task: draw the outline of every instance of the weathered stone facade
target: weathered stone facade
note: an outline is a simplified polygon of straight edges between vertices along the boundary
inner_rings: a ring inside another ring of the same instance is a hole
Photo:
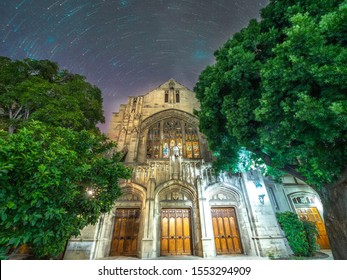
[[[128,104],[121,105],[119,112],[113,113],[108,136],[118,143],[118,149],[125,154],[124,162],[133,169],[132,179],[122,183],[123,195],[116,202],[112,211],[101,217],[97,225],[87,227],[79,237],[70,240],[65,255],[65,259],[98,259],[116,255],[133,255],[145,259],[168,255],[194,255],[204,257],[212,257],[218,254],[241,254],[258,256],[279,255],[287,255],[289,251],[285,238],[276,220],[275,211],[294,211],[301,206],[297,197],[308,194],[314,197],[310,206],[320,205],[318,197],[310,187],[299,183],[290,177],[286,177],[284,183],[292,181],[292,184],[277,184],[265,178],[256,170],[241,174],[230,174],[226,173],[216,176],[211,165],[212,160],[205,136],[198,131],[198,120],[192,111],[200,108],[194,92],[172,79],[143,96],[129,97]],[[322,209],[318,206],[321,216]]]

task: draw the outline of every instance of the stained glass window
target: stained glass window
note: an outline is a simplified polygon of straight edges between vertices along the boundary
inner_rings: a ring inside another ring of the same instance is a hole
[[[146,147],[147,147],[147,158],[169,158],[170,155],[173,155],[173,148],[177,146],[179,150],[179,154],[185,158],[200,158],[199,137],[197,128],[190,124],[180,119],[174,118],[169,118],[162,121],[160,121],[151,126],[148,131]]]

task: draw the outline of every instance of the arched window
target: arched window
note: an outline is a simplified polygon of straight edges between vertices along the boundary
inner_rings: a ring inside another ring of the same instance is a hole
[[[168,103],[169,101],[169,92],[167,91],[165,91],[165,100],[164,98],[165,103]]]
[[[147,158],[169,158],[173,153],[173,148],[178,146],[179,150],[179,154],[185,158],[200,158],[199,137],[197,128],[190,124],[182,120],[175,118],[168,118],[161,122],[157,122],[149,128],[147,138]]]
[[[158,124],[153,125],[151,129],[149,130],[148,134],[147,143],[146,148],[147,146],[147,153],[146,151],[147,158],[159,158],[160,156],[160,123],[156,123]]]
[[[176,103],[179,103],[180,101],[180,95],[178,89],[176,92]]]

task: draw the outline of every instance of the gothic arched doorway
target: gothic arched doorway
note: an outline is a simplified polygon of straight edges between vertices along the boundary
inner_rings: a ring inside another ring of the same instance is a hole
[[[138,188],[131,186],[127,186],[122,189],[123,195],[117,199],[113,213],[113,218],[112,237],[110,247],[109,256],[137,256],[140,246],[142,221],[141,220],[141,216],[143,208],[143,192]]]
[[[161,238],[160,255],[166,256],[169,255],[192,255],[191,224],[191,209],[188,208],[184,209],[170,208],[172,209],[161,209]]]
[[[211,209],[211,215],[215,249],[217,255],[232,254],[242,254],[244,251],[240,232],[238,215],[239,213],[240,200],[240,196],[237,190],[230,187],[226,187],[220,184],[218,187],[212,187],[209,191],[209,202]]]
[[[116,210],[115,218],[114,227],[111,245],[110,256],[117,256],[121,255],[130,256],[136,256],[138,248],[138,238],[140,222],[140,215],[141,211],[137,208],[122,208]]]
[[[200,225],[198,218],[196,202],[196,195],[195,191],[192,187],[180,185],[175,183],[175,184],[168,186],[162,186],[158,192],[157,198],[158,204],[158,238],[158,248],[159,255],[165,256],[172,255],[191,255],[195,254],[200,238],[200,232],[199,234]]]
[[[319,245],[321,249],[330,249],[330,245],[325,226],[319,210],[318,209],[322,209],[322,205],[318,198],[315,194],[311,193],[302,192],[298,192],[290,195],[292,201],[294,205],[296,211],[298,215],[301,220],[306,220],[310,221],[314,223],[318,232],[318,235],[316,239],[317,244]]]
[[[239,230],[238,231],[238,227],[235,209],[234,207],[221,207],[217,208],[213,207],[211,210],[215,244],[216,250],[216,254],[242,254],[242,249]]]

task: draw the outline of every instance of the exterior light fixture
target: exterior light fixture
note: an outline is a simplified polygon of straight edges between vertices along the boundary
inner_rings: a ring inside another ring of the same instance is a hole
[[[260,194],[259,193],[258,198],[260,202],[260,203],[264,205],[264,200],[265,194]]]
[[[262,184],[258,181],[256,182],[254,182],[258,195],[259,202],[263,205],[264,205],[264,201],[265,193],[264,193]]]

